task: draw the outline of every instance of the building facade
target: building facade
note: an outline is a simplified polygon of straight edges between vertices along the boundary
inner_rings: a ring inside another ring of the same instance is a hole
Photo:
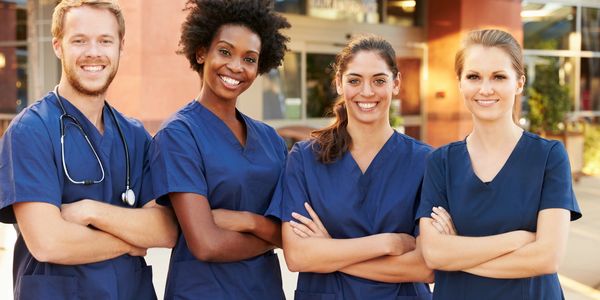
[[[471,129],[470,116],[460,99],[454,67],[454,55],[465,33],[476,28],[500,28],[510,32],[524,43],[528,82],[534,82],[540,66],[553,65],[558,75],[558,84],[568,86],[574,115],[600,116],[600,0],[426,0],[275,0],[274,7],[288,18],[293,27],[286,32],[291,39],[290,50],[281,67],[258,78],[251,88],[240,97],[238,105],[241,111],[276,128],[297,127],[319,127],[328,123],[327,113],[336,96],[331,83],[332,75],[329,67],[335,55],[352,36],[364,33],[378,34],[390,41],[395,48],[403,80],[401,94],[393,103],[393,112],[402,116],[406,133],[436,146],[463,138]],[[184,57],[176,54],[180,26],[185,16],[185,0],[158,1],[154,0],[120,0],[126,20],[125,46],[118,74],[109,91],[109,101],[120,110],[142,120],[150,132],[155,132],[163,120],[195,97],[200,87],[199,77],[189,67]],[[5,120],[52,89],[60,77],[60,64],[52,51],[50,30],[52,9],[57,1],[43,0],[0,0],[0,118]],[[526,111],[528,107],[525,101],[521,108]]]

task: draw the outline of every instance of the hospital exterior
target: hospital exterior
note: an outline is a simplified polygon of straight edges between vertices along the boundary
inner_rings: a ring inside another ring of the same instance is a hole
[[[393,43],[403,78],[401,95],[393,108],[402,115],[406,133],[435,146],[463,138],[471,128],[470,117],[460,98],[454,70],[454,55],[464,34],[472,29],[493,27],[508,31],[523,42],[529,83],[535,80],[536,66],[555,64],[560,84],[568,86],[573,106],[573,115],[600,117],[600,0],[549,0],[533,1],[505,0],[424,0],[411,1],[389,0],[279,0],[273,5],[285,15],[293,26],[286,33],[291,39],[289,52],[282,67],[262,76],[238,101],[240,110],[279,129],[287,127],[321,127],[329,122],[324,116],[335,95],[329,83],[331,76],[328,66],[349,37],[363,33],[374,33],[382,36]],[[109,91],[109,101],[122,112],[140,119],[153,134],[167,117],[194,98],[200,82],[197,75],[189,67],[184,57],[176,54],[180,25],[184,18],[185,0],[122,0],[126,24],[125,46],[118,73]],[[57,1],[39,0],[0,0],[0,133],[17,111],[43,97],[57,83],[60,75],[60,65],[52,50],[50,30],[52,9]]]

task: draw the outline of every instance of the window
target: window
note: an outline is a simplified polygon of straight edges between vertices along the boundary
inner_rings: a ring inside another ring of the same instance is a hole
[[[27,66],[28,60],[27,53],[27,11],[25,1],[6,1],[0,0],[0,18],[4,24],[0,28],[0,113],[16,113],[23,109],[27,103]]]
[[[549,4],[531,3],[525,0],[522,5],[522,10],[521,15],[524,28],[524,45],[526,49],[561,50],[578,49],[572,44],[578,41],[575,37],[576,25],[576,7],[560,5],[561,4]]]

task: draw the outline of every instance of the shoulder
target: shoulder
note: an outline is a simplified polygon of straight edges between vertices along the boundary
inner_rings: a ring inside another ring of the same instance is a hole
[[[530,132],[524,131],[523,133],[523,137],[528,145],[528,147],[533,149],[537,151],[549,152],[555,149],[560,151],[560,149],[564,149],[563,145],[560,141],[556,140],[547,139],[540,136],[536,134]]]
[[[119,126],[123,129],[133,133],[136,137],[140,136],[146,138],[150,138],[149,134],[141,121],[137,119],[132,117],[126,116],[117,110],[112,106],[112,110],[114,113],[116,118],[119,123]]]
[[[49,99],[50,95],[49,93],[47,96],[37,101],[21,111],[18,115],[14,117],[7,129],[5,134],[23,133],[24,134],[39,134],[41,133],[48,134],[50,129],[47,127],[54,125],[58,126],[58,120],[61,114],[58,108],[53,106]]]
[[[414,138],[398,132],[395,132],[394,134],[400,143],[404,144],[406,146],[413,151],[418,155],[422,155],[426,156],[428,155],[433,151],[433,147],[421,141],[414,139]]]
[[[246,115],[242,114],[245,120],[248,124],[248,125],[252,126],[262,135],[268,136],[271,139],[281,140],[283,143],[283,138],[281,138],[281,137],[273,127],[261,121],[252,118]]]

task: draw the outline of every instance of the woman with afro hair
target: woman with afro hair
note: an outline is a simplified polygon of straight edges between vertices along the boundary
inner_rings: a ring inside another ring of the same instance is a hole
[[[286,19],[274,12],[267,0],[189,0],[186,8],[188,15],[182,26],[179,52],[186,56],[194,70],[200,75],[202,83],[198,96],[167,120],[155,137],[150,149],[151,164],[155,194],[160,204],[173,206],[181,229],[177,244],[172,252],[164,299],[284,299],[279,263],[273,249],[281,246],[281,227],[279,222],[263,216],[268,208],[284,166],[287,153],[286,145],[273,128],[250,118],[236,109],[237,97],[252,85],[256,77],[280,65],[286,51],[288,38],[279,31],[290,26]]]

